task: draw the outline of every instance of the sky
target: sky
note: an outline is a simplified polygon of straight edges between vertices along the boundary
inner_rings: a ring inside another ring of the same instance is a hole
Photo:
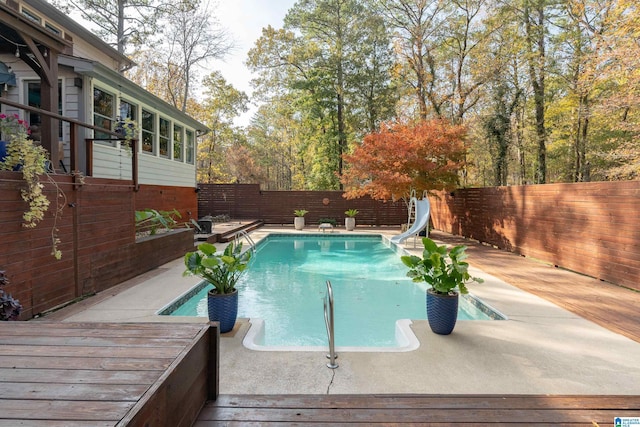
[[[250,86],[251,74],[244,64],[249,50],[253,47],[256,40],[261,36],[262,28],[270,25],[276,28],[282,28],[284,18],[287,12],[294,4],[296,0],[217,0],[217,4],[213,8],[216,16],[221,25],[229,31],[236,45],[234,51],[227,56],[224,61],[216,61],[211,63],[211,68],[220,71],[225,79],[237,89],[243,91],[250,96],[252,91]],[[234,123],[239,126],[246,126],[257,109],[256,105],[251,105],[250,111],[237,119]]]

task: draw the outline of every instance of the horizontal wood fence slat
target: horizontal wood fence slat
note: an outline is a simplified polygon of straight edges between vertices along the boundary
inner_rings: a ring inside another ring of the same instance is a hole
[[[57,197],[55,186],[43,178],[44,192],[52,203],[44,218],[34,229],[22,227],[22,215],[27,206],[20,197],[20,190],[25,186],[21,172],[0,171],[0,260],[0,269],[5,271],[10,283],[5,289],[24,306],[21,319],[28,319],[42,312],[82,296],[105,290],[181,256],[193,248],[194,234],[190,230],[135,240],[135,211],[150,208],[158,210],[178,210],[184,222],[197,218],[197,195],[193,187],[178,187],[143,185],[136,192],[132,181],[126,181],[84,177],[84,183],[74,190],[74,177],[65,175],[50,175],[54,182],[64,193],[64,198]],[[51,234],[55,227],[60,241],[58,246],[62,253],[62,260],[56,260],[51,254]],[[53,221],[57,201],[63,210],[58,219]]]
[[[538,259],[560,267],[623,286],[640,290],[640,228],[637,223],[640,216],[640,181],[571,183],[504,187],[459,189],[452,193],[439,192],[431,197],[433,227],[437,229],[483,242],[526,256]]]
[[[368,197],[350,200],[344,199],[342,191],[261,191],[258,184],[199,184],[198,209],[200,216],[211,215],[228,215],[235,219],[258,219],[267,224],[293,224],[294,210],[304,209],[310,212],[304,217],[307,224],[318,224],[320,219],[335,219],[338,225],[344,226],[345,211],[349,209],[357,209],[356,223],[360,225],[381,226],[395,226],[408,222],[407,205],[403,201],[389,202],[376,201]]]
[[[640,181],[599,182],[459,189],[454,192],[436,192],[430,197],[432,225],[437,229],[478,240],[506,250],[537,259],[602,280],[640,290],[640,228],[636,225],[640,214]],[[333,218],[343,225],[344,211],[353,207],[361,212],[356,216],[358,225],[395,226],[407,222],[407,210],[403,201],[384,203],[365,198],[347,201],[339,191],[261,191],[258,184],[199,184],[198,209],[201,216],[226,214],[237,219],[260,219],[268,224],[289,224],[293,222],[293,210],[304,209],[309,211],[306,217],[307,224],[317,224],[321,218]]]

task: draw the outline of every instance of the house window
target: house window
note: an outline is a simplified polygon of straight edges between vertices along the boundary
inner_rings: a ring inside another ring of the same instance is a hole
[[[182,161],[183,157],[183,128],[180,126],[174,125],[173,142],[173,159],[175,160]]]
[[[94,88],[94,100],[93,104],[94,110],[94,125],[100,127],[110,130],[113,130],[113,125],[115,109],[114,102],[114,96],[98,88]],[[110,134],[94,131],[94,137],[96,140],[103,139],[110,139]]]
[[[154,148],[155,130],[155,114],[144,109],[142,109],[142,151],[148,153],[155,154]]]
[[[185,161],[190,164],[194,164],[194,135],[193,131],[187,130],[186,133],[186,140],[185,157]]]
[[[38,108],[42,108],[41,99],[41,83],[37,81],[26,82],[28,106]],[[28,114],[31,133],[30,138],[35,141],[41,141],[41,118],[40,114],[30,112]],[[58,81],[58,114],[62,115],[62,82]],[[59,133],[59,138],[63,138],[63,124],[60,120],[58,123]]]
[[[133,121],[137,121],[137,106],[124,100],[121,100],[120,105],[120,119],[129,119]]]
[[[29,19],[30,20],[36,23],[41,24],[42,22],[41,18],[38,15],[31,11],[23,7],[22,10],[22,15]]]
[[[159,150],[160,156],[167,157],[169,156],[170,128],[170,123],[168,119],[160,118],[159,122],[160,126],[159,131]]]
[[[137,117],[138,117],[137,106],[133,104],[121,99],[120,101],[119,116],[119,120],[123,121],[126,119],[133,121],[137,126],[138,122]],[[139,138],[139,134],[135,134],[131,136],[135,139]],[[136,144],[137,147],[137,141]]]
[[[45,23],[45,28],[52,33],[58,36],[62,37],[62,35],[63,35],[61,30],[48,22]]]

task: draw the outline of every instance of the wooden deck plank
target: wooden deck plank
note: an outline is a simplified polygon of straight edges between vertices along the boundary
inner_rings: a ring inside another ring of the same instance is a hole
[[[115,358],[168,358],[176,358],[180,353],[180,347],[104,347],[79,346],[33,345],[20,345],[12,346],[3,344],[0,348],[0,356],[44,355],[52,357],[73,357],[81,353],[85,357],[100,357],[108,353],[110,357]]]
[[[40,325],[48,331],[48,335],[53,336],[87,336],[87,331],[90,331],[90,337],[127,337],[170,338],[195,338],[203,325],[183,324],[185,326],[178,329],[170,328],[158,328],[158,324],[154,323],[144,324],[114,323],[101,324],[97,328],[96,324],[86,323],[58,323],[39,321],[31,321],[29,322],[18,322],[9,329],[0,330],[0,333],[4,336],[40,336],[39,328],[34,328],[33,324]]]
[[[210,413],[206,407],[199,417],[199,421],[207,421],[218,423],[230,421],[253,422],[302,423],[355,423],[362,424],[385,423],[446,423],[450,425],[462,423],[477,423],[478,425],[495,424],[508,420],[526,422],[529,426],[538,423],[545,423],[550,424],[559,422],[571,424],[591,425],[595,422],[600,425],[613,424],[612,420],[617,416],[622,417],[636,416],[638,412],[628,411],[594,410],[587,411],[579,410],[556,410],[490,409],[458,410],[454,411],[447,409],[396,409],[392,408],[378,409],[334,409],[280,408],[269,409],[263,408],[218,408]]]
[[[333,422],[329,423],[312,421],[303,423],[286,423],[263,421],[259,422],[239,421],[226,421],[222,423],[207,421],[198,421],[191,427],[210,427],[223,425],[225,427],[258,427],[281,426],[285,425],[290,426],[302,425],[318,427],[322,426],[331,427],[353,427],[354,425],[365,426],[380,426],[389,427],[393,426],[412,427],[450,427],[452,424],[448,422],[432,422],[423,421],[414,423],[406,422],[385,422],[381,423],[375,422],[362,423],[342,422]],[[595,427],[592,423],[585,424],[584,422],[572,423],[566,423],[558,422],[548,423],[534,422],[536,423],[504,420],[497,424],[502,427]],[[456,423],[455,427],[483,427],[487,425],[486,423],[476,422],[468,423]],[[601,424],[597,427],[608,427],[613,426],[613,422],[609,424]]]
[[[50,383],[73,384],[82,384],[86,383],[97,384],[135,384],[139,385],[144,384],[149,385],[158,379],[163,370],[146,371],[96,370],[79,369],[75,370],[55,369],[32,369],[19,368],[15,369],[7,368],[0,368],[0,377],[3,382]]]
[[[209,402],[202,411],[195,426],[200,427],[219,425],[267,425],[271,423],[290,423],[336,425],[360,424],[369,425],[381,424],[386,425],[480,425],[497,424],[538,426],[547,425],[571,425],[592,426],[594,422],[601,426],[612,426],[614,417],[636,416],[640,411],[640,396],[551,396],[529,395],[502,396],[496,395],[387,395],[259,395],[253,396],[221,395],[216,402]]]
[[[92,400],[103,401],[107,400],[120,401],[137,401],[140,397],[149,387],[149,385],[123,384],[87,384],[77,383],[73,384],[65,383],[42,383],[4,382],[0,382],[0,395],[4,399],[67,400]]]
[[[618,396],[614,395],[600,396],[568,395],[559,396],[545,395],[416,395],[408,394],[380,395],[373,394],[325,395],[297,395],[278,395],[277,400],[271,395],[220,395],[216,402],[216,406],[225,407],[251,407],[255,406],[279,408],[311,407],[316,408],[384,408],[388,407],[401,408],[457,409],[481,409],[489,407],[502,409],[509,408],[538,409],[547,408],[552,404],[555,409],[627,409],[631,410],[640,408],[640,396]]]
[[[2,398],[0,401],[0,412],[2,419],[36,420],[51,420],[64,421],[68,420],[101,421],[112,421],[112,425],[124,415],[134,404],[134,402],[124,402],[74,401],[22,400],[6,399]]]
[[[90,423],[85,420],[79,421],[63,420],[65,421],[43,420],[32,420],[10,419],[0,419],[0,427],[112,427],[114,422],[108,421],[91,421]]]
[[[170,347],[183,348],[191,342],[191,339],[163,338],[153,338],[145,337],[141,340],[142,337],[110,337],[80,336],[9,336],[0,336],[0,346],[4,344],[9,344],[13,346],[23,345],[27,346],[44,346],[48,345],[65,346],[118,347],[136,348],[151,347]]]
[[[169,358],[159,358],[149,359],[137,358],[89,357],[67,357],[65,358],[44,356],[30,356],[20,355],[20,357],[12,356],[4,356],[0,355],[0,367],[4,368],[55,369],[65,369],[69,370],[80,369],[95,369],[129,371],[154,371],[167,369],[173,359]]]

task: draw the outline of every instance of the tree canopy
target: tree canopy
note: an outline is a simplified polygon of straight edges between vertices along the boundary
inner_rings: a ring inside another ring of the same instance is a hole
[[[458,184],[459,172],[463,162],[465,152],[464,141],[466,130],[462,125],[452,125],[441,119],[431,119],[412,124],[397,123],[393,124],[384,123],[379,131],[366,135],[362,144],[350,154],[344,156],[348,167],[340,179],[345,188],[345,198],[355,198],[367,195],[375,199],[384,200],[408,198],[413,189],[418,193],[439,189],[452,189]]]
[[[122,51],[135,56],[139,66],[128,74],[138,83],[169,102],[209,124],[214,131],[200,141],[199,178],[216,181],[260,182],[267,189],[338,189],[359,181],[367,185],[364,175],[356,176],[358,155],[369,156],[360,149],[379,133],[381,123],[407,123],[444,120],[466,128],[459,183],[465,186],[530,184],[553,182],[636,179],[640,176],[640,46],[637,42],[640,25],[640,7],[632,0],[299,0],[288,11],[281,28],[267,25],[248,53],[246,65],[254,74],[252,99],[232,96],[233,90],[209,90],[213,71],[203,67],[211,58],[228,53],[229,43],[215,19],[215,8],[208,9],[198,0],[184,0],[169,6],[160,0],[133,2],[122,0],[59,0],[74,4],[94,17],[102,34]],[[237,128],[232,122],[252,102],[260,105],[247,128]],[[390,152],[403,151],[400,131],[387,124],[382,129],[397,146],[389,146]],[[416,178],[394,169],[395,163],[379,161],[390,168],[386,177]],[[403,193],[399,187],[385,194],[385,198]],[[193,87],[203,88],[199,97],[193,97]],[[224,109],[224,123],[213,120]],[[229,83],[219,81],[220,89]]]

